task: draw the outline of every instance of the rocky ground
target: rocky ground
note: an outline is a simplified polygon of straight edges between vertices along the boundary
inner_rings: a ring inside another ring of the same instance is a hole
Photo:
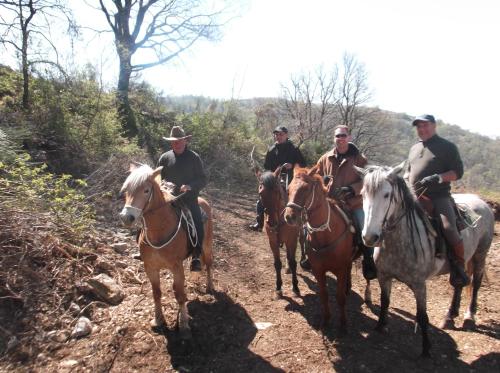
[[[116,282],[125,297],[114,305],[83,295],[85,285],[68,283],[66,288],[75,293],[73,305],[69,302],[64,314],[51,314],[50,310],[40,311],[44,314],[36,319],[24,320],[23,334],[13,335],[12,329],[3,324],[1,336],[7,339],[7,348],[0,360],[0,371],[73,372],[166,372],[171,371],[194,372],[378,372],[416,372],[420,371],[487,372],[498,371],[500,363],[500,238],[496,236],[488,260],[488,276],[480,291],[476,331],[460,329],[445,331],[438,328],[451,299],[451,289],[445,276],[428,281],[428,311],[431,324],[430,336],[433,346],[431,359],[419,359],[421,347],[420,333],[415,334],[415,302],[410,290],[400,283],[394,284],[391,302],[388,333],[382,334],[374,331],[379,309],[379,291],[377,283],[373,283],[373,306],[363,303],[364,282],[358,262],[353,270],[353,290],[348,300],[349,333],[342,337],[337,331],[334,277],[330,277],[328,285],[331,305],[334,312],[333,323],[323,332],[318,329],[320,312],[316,285],[312,274],[299,270],[300,297],[293,297],[290,275],[284,274],[284,296],[275,300],[272,257],[265,234],[249,231],[246,227],[253,217],[254,195],[237,194],[211,190],[207,195],[214,207],[215,229],[215,282],[217,291],[211,295],[204,293],[204,278],[188,281],[189,308],[193,338],[188,342],[181,340],[175,328],[176,304],[172,290],[172,278],[166,271],[162,273],[163,308],[169,329],[158,334],[149,326],[154,312],[151,290],[141,262],[130,257],[135,250],[134,237],[122,229],[102,230],[107,236],[107,243],[98,247],[92,266],[87,265],[88,278],[105,273]],[[81,315],[89,319],[92,329],[89,335],[78,338],[71,337],[71,333]],[[111,246],[112,241],[128,244]],[[461,313],[468,298],[464,296]],[[12,316],[1,320],[18,320]],[[15,306],[8,308],[15,313]],[[500,231],[498,222],[496,232]]]

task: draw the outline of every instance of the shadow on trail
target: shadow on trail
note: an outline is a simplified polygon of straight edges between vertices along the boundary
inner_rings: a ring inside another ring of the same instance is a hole
[[[195,300],[188,303],[189,314],[194,318],[190,322],[193,336],[191,340],[187,342],[181,339],[177,330],[168,330],[164,333],[167,341],[167,351],[171,358],[172,367],[181,371],[206,372],[212,371],[217,372],[247,372],[251,371],[266,372],[283,372],[282,370],[273,366],[262,357],[255,354],[248,349],[257,332],[256,327],[244,308],[237,304],[227,295],[221,292],[214,293],[215,301],[211,303]]]
[[[498,361],[498,354],[494,354],[483,361],[477,361],[469,365],[460,360],[456,344],[452,337],[442,330],[429,325],[429,335],[432,347],[430,360],[420,358],[422,341],[419,329],[415,335],[415,304],[409,305],[412,309],[406,311],[390,308],[388,319],[388,332],[380,333],[374,330],[380,309],[378,305],[372,305],[368,309],[371,315],[364,314],[361,310],[368,308],[362,297],[354,291],[350,292],[347,302],[348,335],[340,335],[339,330],[338,308],[335,300],[336,280],[329,275],[327,281],[329,300],[332,313],[332,319],[327,327],[323,331],[323,341],[334,370],[340,372],[367,371],[404,372],[430,371],[435,372],[445,371],[468,372],[472,369],[485,368]],[[299,312],[313,328],[318,329],[321,317],[320,304],[316,282],[306,276],[302,276],[303,282],[316,293],[303,296],[303,305],[298,304],[293,298],[284,297],[290,303],[285,307],[288,311]],[[379,304],[379,299],[373,299],[375,304]]]

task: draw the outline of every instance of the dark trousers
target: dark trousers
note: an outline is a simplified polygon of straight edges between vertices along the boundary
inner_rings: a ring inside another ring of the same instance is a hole
[[[462,240],[457,228],[457,219],[453,205],[450,197],[445,197],[434,198],[432,201],[434,206],[434,215],[440,219],[443,227],[444,235],[448,243],[452,246],[454,246],[461,242]]]

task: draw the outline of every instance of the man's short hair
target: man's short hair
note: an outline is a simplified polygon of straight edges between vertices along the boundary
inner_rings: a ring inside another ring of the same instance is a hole
[[[284,126],[278,126],[273,130],[273,134],[276,133],[280,132],[287,133],[288,133],[288,129]]]
[[[334,127],[334,132],[338,129],[344,129],[346,130],[348,134],[350,134],[350,130],[348,126],[346,125],[338,125]]]

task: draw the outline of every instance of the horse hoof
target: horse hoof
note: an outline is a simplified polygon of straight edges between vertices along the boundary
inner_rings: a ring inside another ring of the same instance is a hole
[[[468,318],[469,319],[464,319],[462,327],[465,330],[474,330],[476,327],[475,320]]]
[[[452,319],[446,319],[441,323],[440,328],[444,330],[454,330],[455,328],[454,320]]]
[[[166,328],[166,323],[164,319],[162,320],[153,319],[150,321],[150,325],[153,331],[159,333],[163,332]]]
[[[291,274],[291,269],[290,268],[286,268],[285,273],[287,274]]]
[[[311,269],[311,265],[308,259],[305,259],[300,261],[300,265],[303,270],[310,271]]]
[[[295,289],[293,290],[294,296],[295,297],[300,298],[301,296],[300,290],[299,289]]]
[[[283,298],[283,294],[282,290],[277,290],[275,293],[274,298],[275,300],[279,300]]]

